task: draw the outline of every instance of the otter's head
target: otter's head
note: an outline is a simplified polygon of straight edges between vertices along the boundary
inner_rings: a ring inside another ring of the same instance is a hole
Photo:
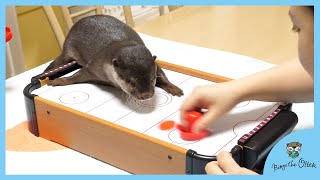
[[[156,56],[152,56],[150,52],[145,46],[141,45],[133,45],[131,46],[122,47],[117,54],[117,56],[112,60],[112,64],[116,75],[115,80],[122,90],[128,94],[139,100],[145,100],[150,98],[153,96],[156,82],[156,77],[157,67],[155,62]]]

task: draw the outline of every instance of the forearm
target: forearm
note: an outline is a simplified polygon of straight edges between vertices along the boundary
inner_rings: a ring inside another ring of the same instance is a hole
[[[234,86],[240,95],[240,101],[253,100],[268,101],[291,102],[308,102],[313,101],[313,81],[309,74],[305,71],[298,60],[294,60],[289,62],[275,67],[262,72],[257,73],[241,79],[232,82]]]

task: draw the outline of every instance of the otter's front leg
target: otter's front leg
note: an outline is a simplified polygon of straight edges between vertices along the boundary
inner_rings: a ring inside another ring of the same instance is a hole
[[[156,86],[163,89],[167,92],[173,95],[174,96],[179,96],[179,97],[183,95],[183,91],[181,89],[170,82],[161,68],[157,63],[157,71]]]
[[[87,82],[92,81],[93,78],[92,77],[93,75],[88,72],[87,69],[83,68],[80,69],[80,70],[71,76],[70,77],[66,77],[58,78],[51,80],[48,81],[47,85],[54,86],[61,86],[73,84]]]

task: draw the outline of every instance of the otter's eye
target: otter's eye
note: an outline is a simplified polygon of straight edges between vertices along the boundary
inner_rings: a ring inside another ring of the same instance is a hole
[[[294,25],[293,24],[292,31],[295,32],[299,33],[300,32],[300,28]]]

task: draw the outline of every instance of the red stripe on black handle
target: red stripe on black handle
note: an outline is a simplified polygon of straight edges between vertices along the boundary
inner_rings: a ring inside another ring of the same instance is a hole
[[[238,141],[238,145],[243,145],[253,136],[257,133],[264,127],[273,119],[274,119],[274,117],[283,110],[285,106],[284,105],[280,105],[277,109],[266,118],[258,125],[248,133],[242,136]]]
[[[78,63],[75,61],[73,61],[69,63],[54,69],[50,70],[39,75],[40,79],[45,79],[47,77],[52,76],[57,73],[62,71]]]

